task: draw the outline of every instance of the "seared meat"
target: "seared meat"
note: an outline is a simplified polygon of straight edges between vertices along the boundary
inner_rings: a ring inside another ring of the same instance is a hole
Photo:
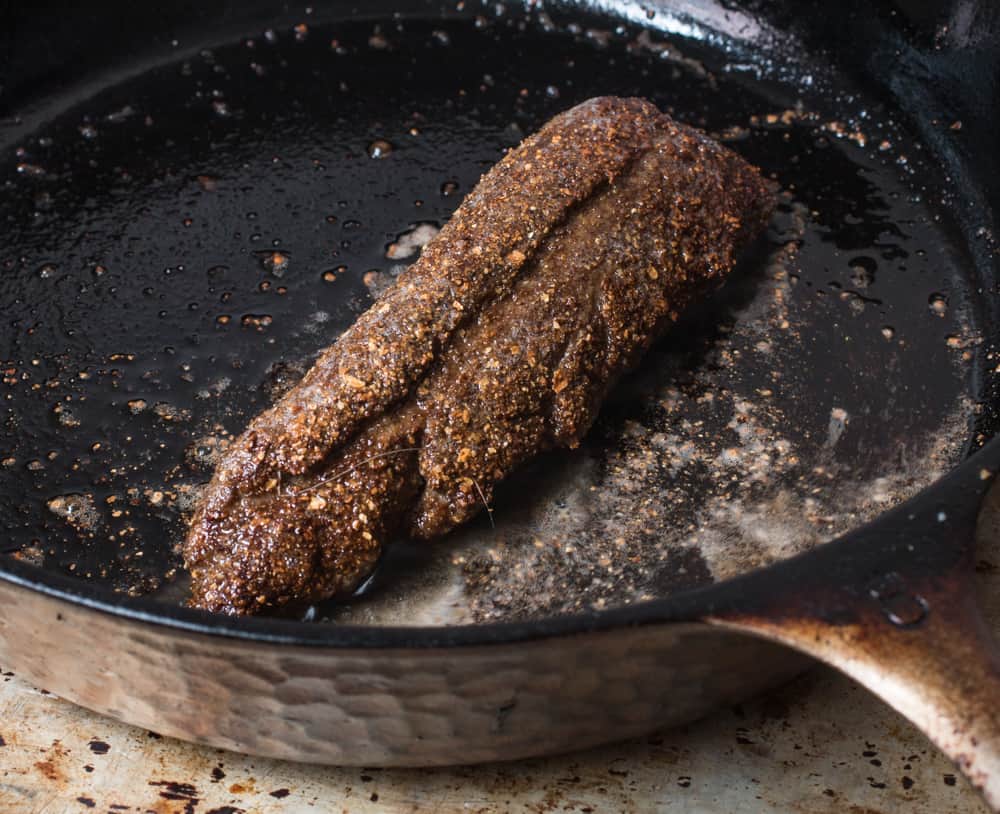
[[[383,544],[396,535],[435,538],[473,516],[489,502],[494,486],[525,460],[546,448],[575,446],[589,428],[609,387],[676,318],[685,305],[731,271],[738,248],[761,231],[772,209],[772,193],[753,167],[699,132],[675,122],[643,99],[592,98],[552,120],[488,172],[413,266],[321,356],[299,385],[251,423],[220,464],[192,524],[183,555],[193,578],[193,605],[229,614],[248,614],[294,602],[312,602],[354,589],[372,570]]]

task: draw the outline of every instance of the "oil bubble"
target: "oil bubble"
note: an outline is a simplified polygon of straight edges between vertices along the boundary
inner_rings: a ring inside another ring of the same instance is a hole
[[[875,260],[866,256],[854,257],[850,262],[850,277],[852,285],[857,288],[862,289],[867,288],[875,282],[875,273],[877,268],[877,264]]]
[[[393,146],[389,141],[382,139],[377,139],[370,143],[367,149],[368,157],[375,159],[379,159],[387,157],[393,150]]]
[[[948,302],[947,298],[944,294],[937,292],[933,292],[928,299],[928,305],[932,314],[939,317],[944,317],[948,308]]]

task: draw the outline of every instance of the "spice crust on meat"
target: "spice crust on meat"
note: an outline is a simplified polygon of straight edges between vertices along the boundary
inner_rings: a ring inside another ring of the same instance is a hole
[[[549,448],[575,446],[589,429],[608,390],[691,301],[721,281],[734,266],[738,250],[762,230],[774,205],[770,187],[746,161],[694,129],[677,123],[644,100],[604,97],[590,100],[554,118],[488,171],[414,265],[320,357],[302,381],[252,423],[221,460],[183,546],[185,562],[193,577],[193,605],[230,614],[249,614],[298,602],[314,602],[354,589],[374,568],[383,545],[396,536],[439,537],[489,504],[494,486],[526,460]]]

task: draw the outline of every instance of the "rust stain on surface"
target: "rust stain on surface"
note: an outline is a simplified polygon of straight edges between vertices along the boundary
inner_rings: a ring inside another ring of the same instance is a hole
[[[55,740],[50,748],[43,750],[46,759],[35,762],[34,767],[42,776],[53,783],[64,784],[66,780],[66,775],[63,764],[70,751],[63,746],[59,740]]]
[[[256,783],[255,778],[251,777],[237,783],[232,784],[229,788],[230,793],[235,794],[257,794],[258,792],[255,783]]]
[[[200,801],[199,793],[196,787],[189,783],[170,781],[149,781],[149,786],[161,788],[159,795],[160,799],[152,810],[157,814],[194,814],[197,806]]]

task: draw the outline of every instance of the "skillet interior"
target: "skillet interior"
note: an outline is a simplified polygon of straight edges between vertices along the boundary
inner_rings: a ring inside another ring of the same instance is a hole
[[[27,113],[5,127],[4,313],[11,315],[0,353],[10,380],[2,481],[6,543],[22,560],[7,567],[20,579],[118,603],[113,594],[161,592],[165,602],[133,605],[176,620],[198,618],[176,607],[169,585],[183,489],[207,475],[197,464],[217,423],[235,431],[265,402],[269,368],[279,357],[306,359],[366,306],[365,271],[388,268],[385,246],[413,222],[440,222],[499,153],[558,110],[598,92],[638,93],[717,133],[742,125],[732,144],[795,190],[769,241],[718,298],[683,323],[610,405],[584,454],[613,472],[608,450],[643,450],[640,435],[668,434],[686,419],[708,423],[685,442],[730,433],[736,399],[722,411],[700,412],[704,393],[718,383],[781,403],[769,415],[782,440],[806,451],[804,469],[784,472],[807,492],[818,487],[839,511],[826,537],[863,520],[860,488],[878,489],[886,461],[905,471],[901,450],[922,462],[935,442],[946,440],[938,468],[945,470],[990,430],[989,377],[993,319],[974,294],[986,266],[941,197],[939,173],[880,98],[796,49],[797,64],[768,60],[800,46],[766,28],[742,31],[770,50],[749,52],[733,39],[651,37],[648,30],[698,31],[675,16],[641,14],[616,33],[617,19],[552,8],[550,21],[529,14],[525,32],[514,8],[497,17],[467,10],[449,24],[361,20],[329,26],[344,10],[328,6],[275,23],[273,44],[254,19],[202,26],[202,42],[186,38],[151,71],[123,80],[153,50],[131,56],[88,90],[18,100],[26,82],[14,83],[10,110]],[[509,598],[530,593],[501,578],[525,551],[523,538],[505,561],[480,563],[497,590],[478,618],[585,609],[700,587],[717,571],[691,544],[667,547],[651,580],[619,574],[606,594],[594,589],[591,562],[573,572],[573,605],[511,608]],[[698,520],[684,494],[730,501],[732,490],[717,490],[720,468],[703,467],[634,481],[669,512],[632,542],[646,545],[666,527]],[[787,283],[797,337],[779,347],[764,347],[775,279],[763,258],[800,236],[793,221],[803,205],[807,235]],[[512,526],[524,483],[497,498],[496,516]],[[679,412],[660,414],[663,385],[682,381]],[[81,534],[77,516],[89,523],[87,502],[66,503],[65,495],[91,495],[99,523]],[[370,601],[320,611],[370,621]],[[932,481],[935,472],[913,472],[892,498]],[[720,363],[718,341],[743,354],[733,366]],[[749,548],[740,568],[760,564],[773,552]],[[387,157],[372,160],[366,153],[380,139],[394,145]],[[723,473],[741,479],[756,462],[745,457]],[[562,463],[555,460],[532,474],[543,484]],[[600,543],[606,528],[573,527]],[[397,546],[395,562],[426,554]],[[834,410],[843,410],[852,422],[838,432]],[[720,336],[718,322],[736,326],[734,340]],[[679,43],[680,54],[656,47],[659,42]],[[253,49],[234,35],[253,31]],[[471,533],[492,534],[482,522]]]

